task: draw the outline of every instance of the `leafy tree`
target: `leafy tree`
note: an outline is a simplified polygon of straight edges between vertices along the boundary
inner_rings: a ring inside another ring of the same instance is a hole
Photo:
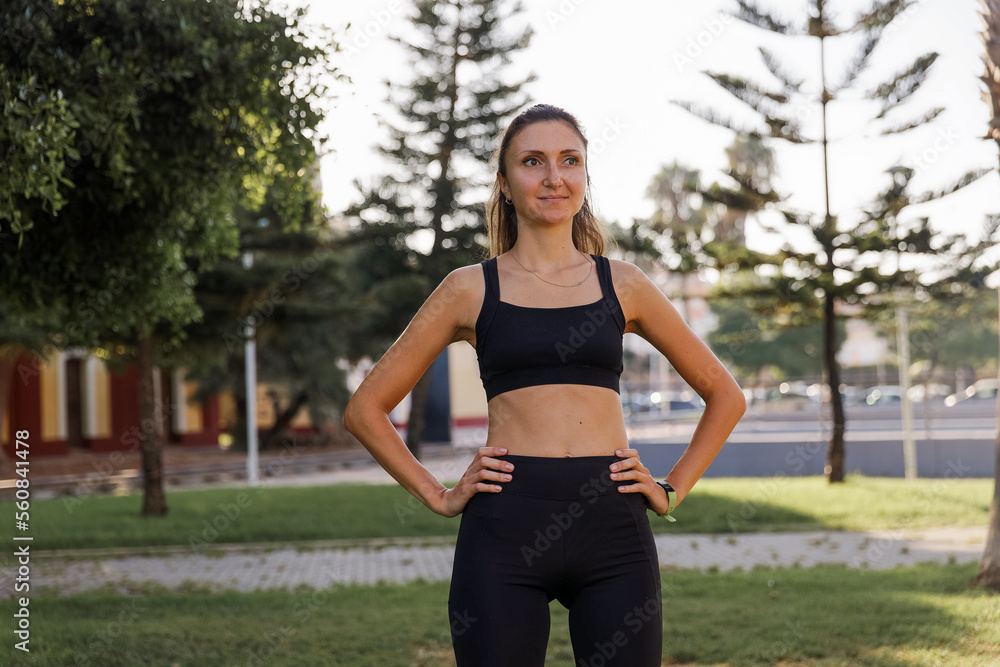
[[[830,210],[829,198],[827,113],[831,103],[849,99],[888,25],[913,3],[906,0],[877,0],[843,29],[835,25],[826,0],[809,0],[808,18],[799,24],[788,22],[750,1],[738,0],[738,19],[778,35],[819,40],[821,136],[808,137],[797,112],[816,102],[802,88],[803,82],[771,49],[760,48],[762,60],[776,83],[767,87],[729,74],[707,73],[721,87],[752,110],[760,120],[757,127],[741,125],[714,111],[684,101],[677,104],[708,121],[746,136],[779,139],[794,145],[822,144],[825,209],[821,215],[791,208],[782,197],[737,178],[739,200],[764,203],[763,211],[777,211],[785,224],[769,231],[806,233],[813,247],[797,248],[787,242],[774,253],[749,252],[744,248],[706,247],[706,261],[721,271],[753,269],[768,280],[745,295],[765,303],[776,294],[787,303],[786,310],[798,313],[791,321],[812,319],[824,323],[824,368],[831,395],[832,433],[827,452],[826,474],[830,483],[844,480],[844,437],[846,419],[839,389],[841,372],[836,358],[838,303],[876,304],[877,296],[905,286],[928,292],[974,283],[985,275],[975,265],[983,246],[971,247],[958,238],[941,239],[925,218],[913,224],[898,218],[904,207],[948,195],[987,173],[986,169],[972,170],[954,184],[939,191],[915,194],[908,190],[913,171],[902,166],[890,170],[892,182],[857,222],[842,221]],[[881,136],[900,134],[930,122],[945,110],[939,106],[915,118],[894,121],[897,112],[923,84],[938,54],[931,52],[917,57],[910,66],[866,91],[864,98],[877,104],[871,123]],[[858,34],[862,45],[838,81],[828,86],[825,64],[826,39]],[[886,266],[885,259],[902,248],[909,255],[921,255],[938,261],[939,273],[923,274],[940,278],[934,287],[920,282],[921,274],[911,265]],[[985,245],[992,242],[992,228],[987,230]]]
[[[399,112],[400,121],[384,121],[390,140],[379,149],[399,169],[367,185],[356,183],[363,200],[346,211],[353,229],[346,243],[355,249],[357,262],[353,269],[358,309],[351,328],[351,360],[379,357],[389,348],[430,293],[451,270],[482,260],[485,187],[493,181],[494,172],[483,167],[490,159],[502,123],[528,101],[521,87],[534,79],[533,74],[515,83],[506,81],[505,70],[514,54],[528,45],[532,30],[525,28],[508,35],[504,29],[521,10],[520,5],[502,0],[418,0],[415,4],[414,41],[397,40],[407,48],[414,77],[407,85],[392,84],[391,102]],[[419,451],[430,373],[428,368],[412,390],[406,446],[415,454]]]
[[[268,203],[258,211],[238,209],[235,217],[239,228],[241,255],[235,258],[223,258],[198,270],[195,294],[203,316],[185,328],[185,340],[171,362],[188,369],[188,377],[199,380],[199,394],[207,394],[228,390],[236,397],[238,421],[235,440],[239,449],[246,443],[245,346],[247,326],[252,328],[257,344],[257,371],[260,382],[284,388],[291,399],[276,416],[276,422],[261,439],[262,449],[273,448],[301,409],[309,407],[312,424],[319,429],[329,420],[329,413],[345,406],[348,398],[345,373],[335,362],[347,353],[341,327],[349,309],[345,297],[348,292],[344,253],[336,253],[336,242],[321,216],[308,213],[300,229],[288,229],[268,197]],[[248,267],[242,259],[249,254],[251,260]]]
[[[49,113],[56,128],[40,140],[54,142],[34,157],[46,176],[36,195],[13,192],[9,180],[0,184],[0,202],[14,200],[23,234],[21,245],[0,243],[0,302],[11,311],[63,325],[48,334],[55,345],[127,346],[134,349],[138,372],[145,516],[166,513],[162,484],[162,458],[153,399],[153,358],[162,349],[154,332],[164,323],[175,340],[182,326],[198,316],[191,264],[235,253],[237,238],[232,212],[237,202],[259,205],[268,188],[282,192],[279,202],[285,219],[298,220],[313,197],[304,172],[315,159],[316,127],[321,117],[313,102],[323,88],[316,78],[331,47],[321,35],[310,35],[303,24],[304,9],[282,15],[253,0],[108,0],[11,0],[2,16],[5,39],[0,47],[1,94],[29,81],[43,94],[66,102]],[[1,148],[17,155],[20,141]],[[113,299],[99,298],[115,284]],[[66,168],[49,167],[63,158]]]
[[[1000,146],[1000,3],[996,0],[980,0],[984,29],[981,35],[985,48],[983,59],[985,70],[981,78],[985,85],[982,98],[989,104],[990,116],[986,138],[995,140]],[[978,573],[975,579],[975,584],[1000,592],[1000,429],[998,429],[996,443],[995,487],[990,509],[988,533]],[[1000,407],[1000,392],[998,392],[998,407]]]
[[[709,335],[709,342],[716,354],[742,377],[756,377],[763,367],[777,367],[785,377],[819,376],[822,371],[822,327],[817,323],[798,327],[783,326],[779,318],[768,317],[747,303],[746,299],[718,298],[711,301],[712,310],[717,314],[719,321],[717,328]]]

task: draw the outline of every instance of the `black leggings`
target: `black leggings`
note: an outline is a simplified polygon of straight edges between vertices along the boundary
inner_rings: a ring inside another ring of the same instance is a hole
[[[609,464],[621,460],[618,456],[548,457],[509,455],[500,458],[513,463],[512,478],[499,493],[479,492],[472,497],[463,511],[457,542],[448,605],[452,639],[458,667],[543,667],[550,626],[549,602],[555,598],[569,610],[569,625],[576,667],[659,667],[662,649],[662,621],[659,565],[643,494],[617,492],[617,486],[631,483],[611,481]]]

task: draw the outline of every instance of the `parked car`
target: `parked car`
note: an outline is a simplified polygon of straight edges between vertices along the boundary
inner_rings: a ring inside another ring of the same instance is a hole
[[[945,406],[952,407],[960,402],[968,400],[978,400],[989,399],[996,400],[999,382],[997,378],[985,378],[978,381],[968,387],[962,392],[957,392],[946,397],[944,401]]]
[[[900,404],[903,390],[897,385],[879,385],[865,389],[863,404],[870,406],[883,406],[893,404]]]
[[[932,401],[940,401],[945,399],[951,392],[951,388],[949,385],[934,383],[927,384],[918,384],[910,387],[907,394],[912,402],[923,402],[926,396]]]

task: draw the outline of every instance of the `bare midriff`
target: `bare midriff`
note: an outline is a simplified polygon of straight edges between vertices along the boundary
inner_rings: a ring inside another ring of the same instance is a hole
[[[628,448],[628,442],[620,395],[612,389],[596,386],[568,384],[546,384],[519,388],[495,396],[488,404],[489,425],[486,446],[507,448],[508,454],[547,457],[572,457],[614,455],[616,449]]]

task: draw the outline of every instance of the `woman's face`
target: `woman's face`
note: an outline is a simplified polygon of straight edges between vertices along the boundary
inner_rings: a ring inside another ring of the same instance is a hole
[[[552,225],[571,222],[576,213],[581,209],[586,191],[587,180],[584,142],[569,124],[558,120],[538,122],[528,125],[511,141],[505,158],[507,177],[498,174],[501,190],[513,203],[517,214],[518,224]]]

